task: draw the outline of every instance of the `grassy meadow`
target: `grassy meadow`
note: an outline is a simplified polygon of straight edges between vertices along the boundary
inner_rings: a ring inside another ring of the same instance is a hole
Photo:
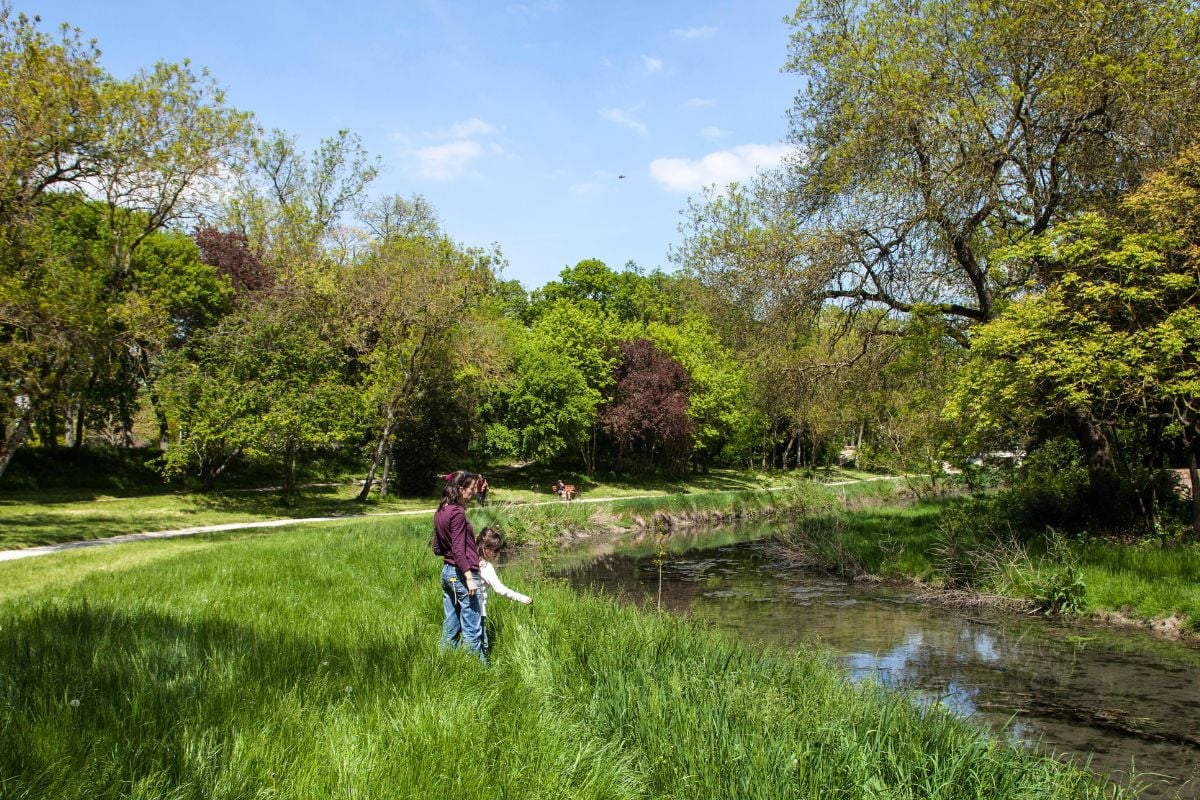
[[[433,508],[437,501],[436,491],[422,497],[374,496],[365,504],[355,500],[360,487],[350,484],[307,485],[299,497],[285,504],[271,488],[200,493],[161,491],[121,492],[92,489],[8,489],[0,492],[0,550],[110,537],[125,534],[267,520],[399,513]],[[649,497],[660,499],[668,495],[737,495],[776,485],[792,488],[801,482],[794,478],[770,478],[750,472],[716,469],[709,473],[678,478],[616,477],[589,479],[572,478],[581,491],[581,499]],[[493,488],[488,502],[496,509],[558,500],[550,491],[551,473],[499,469],[488,476]]]
[[[754,652],[713,631],[571,592],[558,582],[538,579],[533,562],[506,571],[505,580],[536,598],[529,608],[497,600],[489,607],[497,638],[491,668],[436,646],[441,616],[436,561],[428,551],[428,519],[389,518],[284,529],[268,535],[231,533],[75,551],[0,566],[0,798],[110,798],[485,798],[1040,798],[1121,797],[1124,791],[1068,766],[1011,747],[938,709],[918,710],[898,695],[868,686],[851,686],[820,652]]]
[[[277,495],[268,491],[241,491],[212,493],[170,492],[126,495],[67,489],[38,492],[21,491],[0,493],[0,550],[105,538],[126,534],[236,523],[415,510],[430,507],[429,501],[411,498],[389,498],[381,502],[376,500],[366,506],[354,500],[359,487],[344,485],[308,487],[298,500],[289,504],[281,503]]]

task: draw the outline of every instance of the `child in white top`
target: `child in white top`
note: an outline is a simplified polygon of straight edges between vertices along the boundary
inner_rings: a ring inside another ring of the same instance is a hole
[[[486,620],[488,595],[490,590],[494,590],[498,594],[511,600],[527,605],[532,604],[533,600],[529,597],[506,586],[499,577],[493,562],[506,545],[503,536],[495,527],[485,527],[480,532],[476,541],[480,559],[480,574],[483,583],[479,592],[480,610],[482,621],[484,652],[490,645]]]

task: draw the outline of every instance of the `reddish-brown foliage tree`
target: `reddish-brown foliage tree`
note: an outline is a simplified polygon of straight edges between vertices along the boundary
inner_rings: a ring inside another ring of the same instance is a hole
[[[614,438],[618,447],[618,470],[622,467],[623,458],[631,449],[641,448],[651,463],[660,449],[669,457],[678,458],[686,453],[691,441],[692,425],[688,415],[688,392],[691,380],[685,369],[670,356],[658,350],[653,343],[645,339],[636,339],[620,343],[621,361],[615,372],[613,398],[601,412],[601,423],[605,431]]]
[[[211,227],[201,227],[194,232],[193,237],[201,251],[201,261],[217,268],[219,273],[229,278],[238,296],[263,292],[273,287],[274,277],[249,246],[247,238],[243,233],[221,231]]]

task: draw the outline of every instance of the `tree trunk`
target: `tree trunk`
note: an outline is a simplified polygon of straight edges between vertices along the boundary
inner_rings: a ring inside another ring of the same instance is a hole
[[[360,502],[365,502],[369,497],[375,478],[376,472],[383,461],[387,448],[389,439],[392,433],[395,419],[395,409],[389,408],[385,426],[377,444],[371,465],[365,478],[363,486],[356,499]]]
[[[1112,491],[1117,480],[1115,460],[1111,445],[1101,426],[1088,411],[1080,409],[1074,409],[1067,414],[1068,425],[1083,450],[1093,492],[1100,498],[1104,492]]]
[[[58,445],[59,434],[58,417],[56,412],[52,409],[37,415],[35,424],[40,446],[46,449],[51,449]]]
[[[284,477],[281,500],[286,504],[290,504],[296,492],[296,475],[297,447],[294,441],[290,441],[285,448],[285,462]]]
[[[216,480],[234,461],[243,452],[240,446],[235,448],[224,462],[215,469],[205,474],[202,485],[202,491],[207,492],[212,491],[215,485]]]
[[[598,441],[598,426],[596,422],[593,422],[589,453],[586,463],[586,472],[589,477],[595,473],[597,459]]]
[[[389,490],[389,486],[390,466],[392,461],[393,451],[393,447],[389,446],[386,451],[383,465],[383,469],[380,481],[380,498],[387,497]]]
[[[72,447],[73,452],[78,453],[82,450],[85,438],[84,411],[84,404],[81,399],[75,406],[74,427]]]
[[[132,410],[127,400],[123,398],[119,404],[122,429],[122,446],[131,449],[134,445],[133,427]]]
[[[1189,474],[1191,485],[1193,539],[1200,542],[1200,471],[1198,467],[1197,451],[1200,447],[1200,441],[1193,444],[1189,454]]]
[[[74,402],[68,402],[67,404],[64,422],[65,438],[65,445],[74,451],[76,440],[76,416],[75,412],[77,407]]]
[[[167,416],[156,391],[151,389],[149,396],[153,413],[158,426],[159,436],[159,448],[164,452],[169,448],[169,424]]]
[[[27,414],[19,417],[14,421],[9,422],[4,432],[4,437],[0,444],[0,478],[4,474],[16,451],[28,438],[31,432]]]
[[[783,451],[782,464],[783,471],[787,471],[789,467],[789,458],[794,444],[798,439],[800,432],[796,431],[790,437]]]

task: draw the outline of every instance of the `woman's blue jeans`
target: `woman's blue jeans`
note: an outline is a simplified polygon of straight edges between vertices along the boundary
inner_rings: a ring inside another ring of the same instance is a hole
[[[487,660],[484,650],[480,598],[479,594],[469,596],[465,574],[453,565],[443,565],[442,581],[444,619],[442,628],[441,643],[443,647],[464,646],[471,650],[486,664]],[[482,580],[478,573],[471,573],[477,587],[482,587]]]

